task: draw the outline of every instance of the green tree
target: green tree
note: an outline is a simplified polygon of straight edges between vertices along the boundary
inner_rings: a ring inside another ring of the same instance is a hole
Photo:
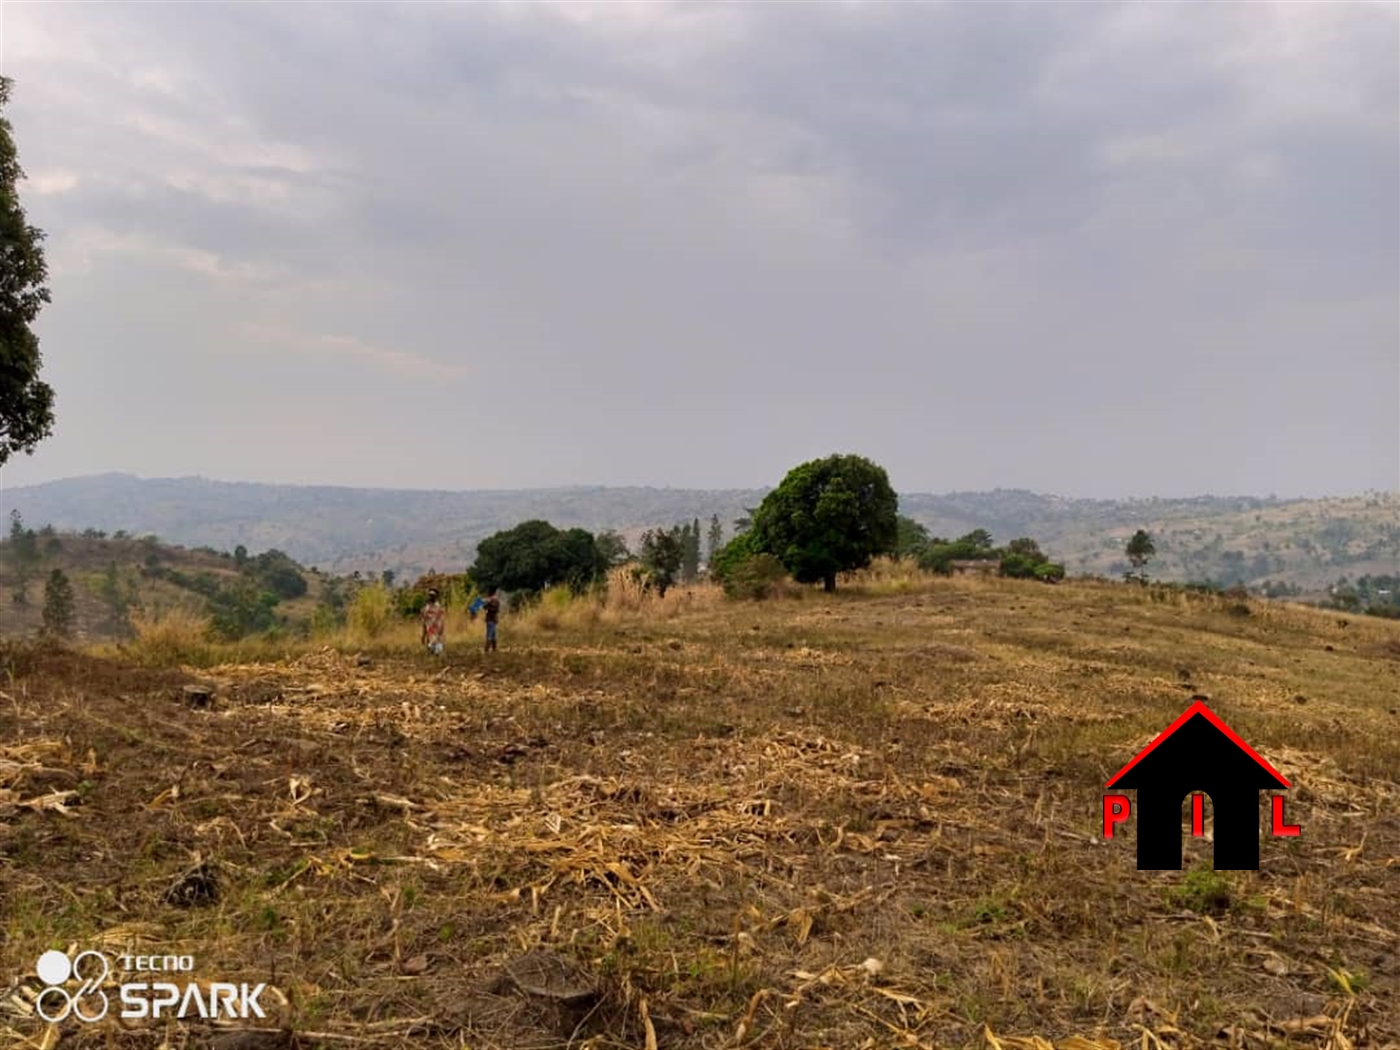
[[[1156,552],[1155,545],[1150,536],[1145,530],[1139,529],[1128,542],[1125,553],[1136,570],[1141,570]]]
[[[699,519],[695,518],[693,522],[684,527],[683,536],[684,549],[681,570],[681,577],[686,582],[692,582],[697,578],[701,559],[701,532]]]
[[[292,600],[303,596],[308,592],[309,586],[298,564],[281,550],[271,549],[249,559],[245,550],[241,568],[242,572],[257,582],[262,590],[271,592],[279,599]]]
[[[11,521],[9,535],[9,554],[15,579],[14,603],[22,605],[27,604],[27,590],[32,570],[40,558],[37,535],[32,529],[26,528],[18,509],[11,511]]]
[[[393,586],[396,574],[394,570],[390,569],[384,569],[381,574],[381,581],[386,588],[392,588]]]
[[[18,197],[18,183],[24,178],[9,120],[0,114],[0,466],[19,451],[31,455],[35,446],[52,432],[54,390],[39,378],[42,362],[38,338],[31,329],[42,307],[52,298],[45,284],[48,274],[42,247],[43,232],[29,224]],[[0,75],[0,110],[8,105],[13,81]]]
[[[955,542],[962,545],[971,550],[978,551],[990,552],[994,549],[992,533],[983,528],[976,528]]]
[[[630,560],[632,556],[625,541],[621,535],[613,530],[607,530],[595,536],[595,542],[600,560],[609,567],[620,565]]]
[[[990,560],[1000,558],[1003,552],[996,551],[990,532],[979,527],[960,538],[951,541],[940,538],[932,538],[918,557],[918,563],[923,570],[941,574],[951,574],[953,560]]]
[[[710,567],[711,575],[721,582],[726,582],[741,564],[760,553],[755,546],[753,534],[749,532],[741,532],[733,537],[714,555]]]
[[[248,561],[249,557],[246,547],[239,543],[235,548],[233,553],[233,557],[236,567],[242,569]]]
[[[794,467],[778,487],[765,498],[753,516],[753,530],[758,551],[775,555],[796,581],[806,583],[822,582],[827,593],[835,590],[838,573],[866,567],[876,555],[893,552],[898,538],[897,497],[883,468],[863,457],[852,455],[833,455]]]
[[[499,587],[505,590],[535,593],[552,584],[568,584],[573,590],[581,590],[603,575],[608,567],[592,534],[581,528],[560,531],[546,521],[535,519],[496,533],[479,542],[475,561],[469,571],[472,581],[481,588]]]
[[[1013,539],[1001,553],[1000,575],[1005,577],[1035,579],[1050,582],[1057,582],[1065,576],[1063,565],[1048,560],[1035,540],[1028,537]]]
[[[123,586],[115,561],[109,561],[98,590],[99,596],[107,607],[108,611],[107,629],[119,632],[127,623],[127,615],[130,604],[130,600]]]
[[[252,577],[242,577],[234,584],[220,590],[208,602],[214,631],[225,640],[236,640],[245,636],[270,630],[276,625],[277,619],[274,611],[278,601],[277,595],[261,588]]]
[[[556,541],[555,568],[549,582],[566,584],[574,593],[581,593],[605,576],[609,566],[599,551],[593,534],[582,528],[575,527],[561,532]]]
[[[42,614],[43,632],[47,637],[55,639],[65,639],[71,635],[75,617],[75,597],[71,583],[61,569],[54,568],[46,583]]]
[[[724,545],[723,527],[717,514],[713,514],[710,520],[707,539],[706,563],[712,570],[716,558]]]
[[[648,530],[641,538],[640,550],[643,575],[662,597],[675,581],[682,568],[685,556],[685,547],[681,526],[667,530]]]
[[[931,538],[927,528],[913,519],[900,514],[897,518],[897,536],[894,555],[900,558],[917,558],[926,548]]]
[[[1046,560],[1038,544],[1034,539],[1027,537],[1013,539],[1007,546],[1007,553],[1025,558],[1034,563],[1039,563]]]

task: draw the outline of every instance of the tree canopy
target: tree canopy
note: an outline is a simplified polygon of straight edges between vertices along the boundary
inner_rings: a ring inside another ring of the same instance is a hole
[[[1065,576],[1064,566],[1049,559],[1034,539],[1027,537],[1013,539],[1003,548],[994,547],[993,537],[986,529],[978,528],[955,540],[936,538],[930,539],[918,557],[918,563],[922,569],[940,574],[952,574],[954,560],[998,561],[998,573],[1006,577],[1036,579],[1054,583]]]
[[[1128,542],[1125,553],[1135,568],[1141,569],[1156,552],[1155,545],[1150,536],[1145,530],[1139,529]]]
[[[835,591],[837,574],[868,566],[875,556],[892,552],[898,541],[897,498],[884,469],[863,456],[836,454],[793,467],[778,487],[767,495],[752,516],[753,550],[776,556],[796,581],[806,583],[822,582],[826,591]]]
[[[687,527],[677,526],[669,530],[649,530],[641,537],[641,563],[642,575],[663,597],[685,566],[687,555]]]
[[[39,340],[31,328],[44,304],[51,300],[46,284],[47,267],[42,248],[43,232],[29,224],[18,197],[18,182],[25,176],[20,166],[9,120],[0,114],[0,466],[18,451],[28,453],[53,430],[53,389],[39,378],[41,363]],[[13,80],[0,76],[0,110],[8,104]]]
[[[507,591],[537,592],[550,585],[566,584],[575,590],[582,590],[606,573],[609,566],[609,551],[601,550],[593,534],[581,528],[559,530],[546,521],[535,519],[496,533],[480,542],[474,564],[468,571],[473,581],[483,588],[499,587]]]

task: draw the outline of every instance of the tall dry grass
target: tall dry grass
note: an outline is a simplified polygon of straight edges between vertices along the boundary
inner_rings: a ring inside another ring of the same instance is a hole
[[[347,629],[352,636],[369,643],[374,643],[401,620],[396,611],[392,593],[384,584],[376,583],[360,589],[355,595],[347,611]]]
[[[213,642],[211,618],[178,606],[164,609],[138,608],[129,613],[129,623],[133,633],[132,639],[117,648],[124,654],[140,664],[166,666],[200,661],[209,651]]]
[[[663,595],[645,589],[627,567],[616,567],[609,572],[605,584],[583,594],[573,594],[566,588],[550,588],[536,602],[510,617],[513,629],[526,635],[552,633],[562,631],[585,631],[643,621],[668,621],[680,616],[713,609],[726,600],[722,588],[711,582],[678,583]]]
[[[894,595],[925,592],[935,586],[937,581],[949,579],[920,569],[914,560],[880,557],[873,560],[869,567],[840,575],[837,588],[871,596]]]

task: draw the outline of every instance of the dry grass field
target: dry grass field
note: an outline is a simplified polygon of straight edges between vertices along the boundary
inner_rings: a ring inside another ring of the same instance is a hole
[[[608,603],[556,600],[502,623],[500,652],[481,652],[480,625],[453,618],[445,659],[417,651],[415,627],[395,624],[287,652],[211,648],[154,623],[124,652],[8,650],[0,679],[0,1046],[158,1048],[723,1048],[1062,1047],[1375,1049],[1400,1046],[1400,626],[1382,621],[1103,583],[930,580],[886,570],[851,579],[832,597],[804,590],[759,603],[729,603],[707,589],[671,592],[664,602],[617,594]],[[1103,783],[1198,696],[1292,781],[1287,815],[1304,829],[1296,840],[1264,837],[1259,872],[1213,872],[1207,840],[1186,838],[1186,871],[1137,872],[1131,823],[1109,844],[1100,839]],[[33,1015],[34,962],[44,949],[106,948],[115,953],[192,954],[199,980],[265,982],[266,1019],[248,1031],[195,1021],[45,1025]],[[212,701],[191,704],[183,686],[211,686]]]

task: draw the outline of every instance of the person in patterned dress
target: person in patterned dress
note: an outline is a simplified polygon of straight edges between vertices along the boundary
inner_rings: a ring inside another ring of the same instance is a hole
[[[435,588],[428,592],[428,602],[422,612],[422,643],[435,655],[441,655],[444,649],[445,635],[445,609],[440,602],[440,594]]]

